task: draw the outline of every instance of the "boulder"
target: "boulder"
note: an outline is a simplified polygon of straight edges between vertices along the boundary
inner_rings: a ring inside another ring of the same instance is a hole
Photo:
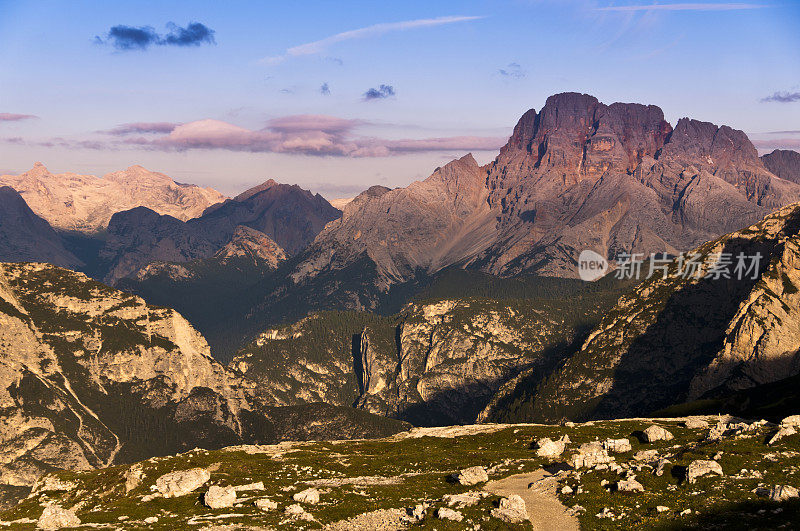
[[[293,500],[297,502],[309,504],[315,504],[319,503],[320,499],[320,491],[315,488],[309,488],[293,495]]]
[[[720,477],[724,475],[721,465],[717,462],[712,460],[696,460],[691,462],[687,468],[686,475],[686,479],[690,484],[695,482],[697,478],[709,474],[718,474]]]
[[[769,492],[769,496],[770,500],[778,502],[787,501],[787,500],[800,497],[800,493],[798,493],[798,489],[791,486],[785,485],[776,485],[771,488]]]
[[[800,428],[800,415],[794,415],[784,418],[780,423],[781,426],[790,427]]]
[[[186,495],[197,489],[208,481],[211,476],[210,472],[201,468],[192,469],[172,472],[163,475],[156,480],[156,487],[158,492],[165,498],[178,497]]]
[[[596,442],[585,443],[580,446],[577,452],[571,456],[569,461],[570,465],[577,469],[585,467],[590,468],[599,465],[606,464],[612,461],[602,443],[595,441]]]
[[[37,528],[45,530],[55,530],[70,527],[80,526],[81,522],[72,510],[62,508],[56,505],[48,505],[44,510],[37,522]]]
[[[257,482],[248,484],[240,485],[232,487],[236,492],[245,491],[264,490],[264,485],[262,481]]]
[[[305,511],[305,509],[299,504],[292,504],[294,505],[287,506],[284,513],[291,518],[300,520],[309,521],[313,521],[314,519],[313,515]]]
[[[659,454],[657,450],[653,449],[648,450],[641,450],[636,452],[633,457],[635,461],[639,462],[646,461],[655,461],[658,457]]]
[[[519,495],[512,495],[507,498],[501,498],[498,507],[491,510],[491,515],[507,523],[514,524],[525,522],[528,518],[528,515],[525,502]]]
[[[262,511],[267,512],[277,510],[278,507],[278,503],[273,501],[268,498],[260,498],[254,501],[255,507]]]
[[[631,478],[624,480],[619,481],[617,484],[617,490],[621,492],[644,492],[644,488],[642,484],[635,480],[632,476]]]
[[[229,487],[211,486],[205,494],[203,500],[206,506],[212,509],[228,508],[233,506],[237,497],[235,487]]]
[[[769,445],[773,445],[783,438],[791,435],[795,435],[798,431],[792,426],[784,426],[782,425],[776,433],[772,436],[768,442]]]
[[[551,458],[555,458],[561,455],[565,449],[565,443],[561,441],[554,441],[549,438],[542,438],[537,441],[537,448],[536,452],[538,457]]]
[[[478,492],[468,492],[461,494],[448,494],[443,496],[442,500],[447,506],[451,507],[462,508],[476,505],[480,500],[483,494]]]
[[[706,429],[709,427],[709,423],[703,419],[697,418],[688,418],[684,424],[686,428],[693,429]]]
[[[606,450],[611,453],[622,453],[627,452],[632,450],[632,448],[629,440],[625,438],[620,439],[608,439],[604,441],[603,445]]]
[[[460,485],[470,486],[489,481],[488,475],[484,467],[476,466],[461,470],[453,476]]]
[[[445,507],[440,507],[437,511],[436,515],[438,519],[449,520],[459,522],[463,521],[463,515],[459,512],[449,508]]]
[[[659,426],[655,425],[651,425],[643,431],[644,438],[645,442],[651,443],[662,440],[667,441],[672,440],[674,437],[670,432],[663,428]]]

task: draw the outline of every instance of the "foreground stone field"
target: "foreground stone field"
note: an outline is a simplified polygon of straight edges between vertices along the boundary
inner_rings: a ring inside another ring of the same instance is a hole
[[[19,529],[53,526],[118,529],[482,529],[583,528],[588,529],[791,528],[800,516],[800,435],[792,433],[800,424],[798,416],[786,419],[782,425],[721,417],[694,417],[682,419],[636,419],[559,425],[488,425],[416,429],[386,439],[337,442],[284,443],[272,446],[239,446],[216,451],[195,450],[179,455],[152,459],[136,464],[80,473],[57,472],[41,478],[27,499],[0,515],[1,526]]]

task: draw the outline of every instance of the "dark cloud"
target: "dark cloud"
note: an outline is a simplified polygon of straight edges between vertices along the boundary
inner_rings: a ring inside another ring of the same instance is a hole
[[[363,96],[365,101],[368,101],[378,99],[384,99],[395,95],[395,91],[393,86],[389,85],[381,84],[379,89],[371,88],[366,91]]]
[[[331,94],[329,86],[327,82],[326,82],[321,85],[320,89],[320,93],[327,96]]]
[[[766,97],[761,100],[763,102],[770,102],[787,103],[800,102],[800,92],[795,92],[791,93],[787,92],[775,92],[773,95]]]
[[[522,69],[520,64],[513,62],[510,63],[504,68],[499,69],[498,72],[501,76],[518,79],[526,77],[526,72]]]
[[[169,133],[177,127],[180,123],[166,122],[137,122],[131,123],[122,124],[112,129],[106,131],[102,131],[103,133],[118,136],[122,136],[131,134],[154,133],[166,134]]]
[[[199,46],[204,43],[211,44],[216,44],[214,37],[215,31],[200,23],[192,22],[185,29],[173,23],[166,25],[171,31],[163,38],[163,44],[167,45],[182,46]]]
[[[200,23],[194,22],[189,24],[184,28],[171,22],[166,25],[170,32],[163,36],[156,32],[152,26],[142,26],[138,27],[123,25],[112,26],[105,38],[98,37],[94,39],[101,44],[110,44],[116,49],[125,51],[132,50],[144,50],[152,46],[199,46],[204,43],[215,44],[214,31]]]
[[[37,116],[33,115],[26,114],[4,113],[0,113],[0,122],[7,121],[19,121],[37,118]]]

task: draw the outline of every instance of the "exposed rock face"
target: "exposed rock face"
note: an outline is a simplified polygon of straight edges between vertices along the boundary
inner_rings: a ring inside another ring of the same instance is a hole
[[[235,259],[245,259],[256,265],[265,265],[271,268],[276,268],[280,262],[286,259],[286,255],[282,248],[262,232],[242,225],[237,226],[231,239],[228,243],[214,254],[214,258],[224,265]]]
[[[307,246],[328,222],[340,217],[340,213],[323,198],[294,186],[273,184],[258,192],[228,201],[209,210],[201,217],[184,222],[171,216],[162,216],[147,208],[138,208],[114,214],[109,223],[107,241],[100,253],[100,259],[105,265],[105,281],[112,282],[135,273],[152,262],[185,262],[195,259],[207,259],[220,252],[223,259],[237,256],[250,255],[253,259],[267,257],[268,262],[275,264],[288,254],[292,256]]]
[[[762,156],[761,159],[768,170],[775,175],[783,179],[797,183],[800,183],[800,153],[792,150],[774,150],[773,152]]]
[[[225,200],[225,196],[213,189],[177,183],[162,173],[151,172],[140,166],[132,166],[122,171],[110,173],[100,178],[72,173],[52,174],[38,161],[31,170],[20,175],[0,175],[0,186],[5,185],[12,187],[20,193],[34,212],[46,220],[55,228],[93,233],[105,229],[114,213],[140,206],[148,207],[156,212],[184,220],[200,216],[207,207]]]
[[[712,391],[733,391],[777,381],[800,373],[800,343],[796,332],[800,325],[800,208],[796,205],[780,209],[753,226],[708,243],[694,251],[703,265],[699,276],[677,274],[678,262],[672,262],[667,279],[657,274],[620,299],[617,305],[591,334],[580,350],[537,391],[534,407],[536,418],[545,419],[634,416],[682,401],[694,399]],[[709,277],[710,268],[719,261],[720,253],[731,257],[730,279]],[[759,260],[745,259],[740,281],[736,269],[740,252],[746,257],[762,256]]]
[[[340,405],[353,405],[379,415],[404,419],[422,426],[474,422],[501,386],[524,371],[543,373],[560,358],[547,352],[559,344],[572,341],[574,333],[552,314],[526,304],[446,299],[438,302],[411,305],[389,323],[370,319],[355,337],[346,330],[333,330],[324,323],[335,316],[320,314],[288,327],[265,331],[251,344],[240,352],[229,365],[256,382],[266,404],[285,405],[320,401]]]
[[[550,97],[539,114],[532,109],[523,115],[508,142],[494,162],[480,168],[469,155],[436,170],[429,178],[402,189],[371,188],[346,205],[342,219],[326,228],[294,271],[293,278],[298,283],[319,282],[329,290],[345,289],[333,280],[337,273],[365,261],[375,266],[370,288],[383,292],[391,285],[452,265],[477,268],[505,276],[525,271],[558,276],[577,276],[575,263],[580,250],[591,249],[614,261],[619,253],[669,252],[689,249],[713,238],[759,220],[773,209],[800,199],[800,186],[770,174],[743,132],[689,119],[681,119],[673,130],[658,107],[617,103],[606,106],[590,95],[567,93]],[[368,309],[375,299],[355,289],[347,294]]]
[[[54,468],[84,470],[171,450],[216,437],[236,442],[247,429],[240,422],[253,386],[222,367],[211,358],[205,340],[177,313],[168,309],[150,307],[139,298],[109,288],[76,273],[44,264],[0,264],[0,459],[0,483],[23,486],[32,485],[41,474]],[[166,434],[148,426],[156,422],[166,427]],[[196,428],[205,433],[191,433]]]
[[[18,192],[7,186],[0,185],[0,261],[38,261],[47,262],[66,267],[78,267],[82,262],[65,248],[62,239],[45,220],[38,216],[32,211]]]

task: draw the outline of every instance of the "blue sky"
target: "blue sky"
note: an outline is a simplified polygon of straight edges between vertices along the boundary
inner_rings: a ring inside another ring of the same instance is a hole
[[[529,108],[539,109],[548,95],[564,91],[588,92],[606,103],[620,101],[658,104],[672,123],[684,115],[745,130],[761,148],[800,146],[800,2],[793,0],[737,2],[688,2],[629,0],[527,0],[451,2],[20,2],[0,0],[0,172],[21,173],[39,159],[54,171],[101,174],[137,163],[167,173],[177,180],[213,186],[229,194],[269,178],[299,184],[332,197],[345,197],[372,184],[399,186],[424,177],[445,161],[473,150],[481,163],[490,160],[521,114]],[[154,40],[144,49],[119,50],[109,32],[116,27],[149,28]],[[214,32],[211,37],[188,47],[168,44],[168,37],[196,22]],[[763,101],[777,92],[783,101]]]

